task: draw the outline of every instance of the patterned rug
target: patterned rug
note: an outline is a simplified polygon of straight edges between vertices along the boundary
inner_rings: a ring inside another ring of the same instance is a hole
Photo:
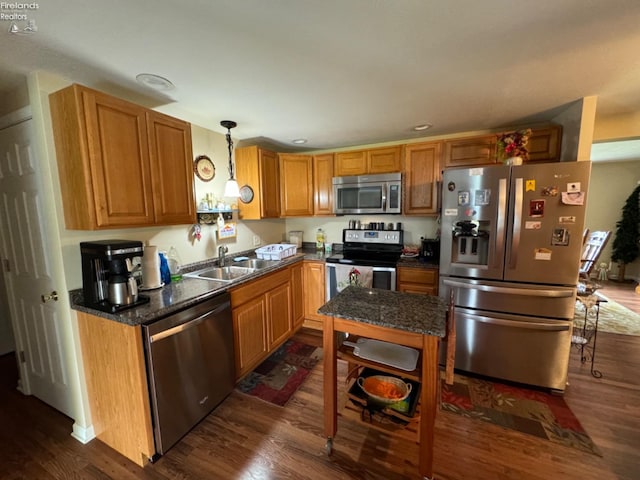
[[[236,385],[236,389],[242,392],[259,398],[263,400],[283,407],[302,384],[307,376],[320,359],[322,349],[292,340],[289,340]]]
[[[640,336],[640,315],[632,311],[612,300],[608,299],[600,304],[600,311],[598,323],[598,331],[612,333],[628,335]],[[578,328],[582,328],[584,320],[585,310],[584,306],[580,302],[576,302],[574,325]],[[589,320],[595,320],[595,308],[589,309]],[[605,298],[604,295],[599,295]]]
[[[488,422],[509,429],[539,437],[555,443],[571,447],[601,456],[602,455],[569,408],[562,397],[532,389],[527,389],[455,374],[454,385],[448,385],[442,380],[442,396],[441,409],[471,418]]]

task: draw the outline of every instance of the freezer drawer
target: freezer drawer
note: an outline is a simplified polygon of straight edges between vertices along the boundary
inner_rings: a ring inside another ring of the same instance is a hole
[[[441,277],[439,291],[442,298],[448,299],[452,288],[455,292],[454,302],[457,307],[501,312],[547,318],[551,318],[568,320],[573,318],[576,298],[576,288],[515,283],[511,282],[481,281],[469,279],[445,277]]]
[[[457,333],[456,340],[455,368],[465,371],[505,380],[557,390],[564,391],[567,378],[568,365],[571,342],[572,322],[566,321],[545,319],[456,308],[455,315]]]

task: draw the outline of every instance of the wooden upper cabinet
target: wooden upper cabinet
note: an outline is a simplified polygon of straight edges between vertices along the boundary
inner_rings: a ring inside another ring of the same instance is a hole
[[[387,147],[367,150],[367,167],[368,171],[365,173],[374,174],[400,172],[402,165],[402,146],[395,146],[391,147]]]
[[[485,135],[479,136],[448,140],[444,142],[443,168],[463,166],[488,165],[497,163],[496,154],[496,146],[497,140],[496,135]]]
[[[429,142],[425,143],[409,144],[405,146],[404,177],[404,195],[403,214],[408,215],[426,215],[438,213],[438,186],[442,142]]]
[[[388,173],[401,171],[402,153],[402,146],[393,146],[373,149],[343,152],[339,152],[335,154],[335,176],[345,176]]]
[[[179,121],[181,132],[178,136],[172,132],[167,139],[163,137],[169,131],[162,126],[170,124],[173,119],[128,102],[79,85],[75,84],[50,95],[50,106],[66,226],[70,229],[87,230],[182,223],[191,223],[195,221],[190,127],[188,123]],[[185,198],[192,204],[178,215],[155,215],[164,209],[163,203],[178,202],[181,209]]]
[[[529,155],[527,163],[540,162],[560,161],[560,153],[562,130],[561,125],[554,125],[544,128],[538,128],[532,129],[532,133],[529,139],[527,147]]]
[[[285,217],[296,216],[312,216],[314,212],[313,202],[314,198],[313,194],[314,190],[313,185],[313,158],[309,155],[279,154],[280,190],[281,216]]]
[[[262,150],[259,156],[260,175],[262,184],[261,195],[262,204],[261,213],[263,218],[276,218],[280,216],[280,197],[279,174],[279,167],[277,155],[273,152]]]
[[[193,183],[194,179],[192,161],[192,142],[190,124],[154,111],[148,111],[147,116],[147,124],[150,156],[151,174],[154,196],[154,210],[156,222],[163,224],[182,224],[193,223],[195,218],[195,200]]]
[[[240,219],[245,220],[267,218],[276,218],[280,216],[280,184],[278,159],[276,153],[254,146],[235,149],[235,155],[236,177],[240,187],[247,185],[254,191],[254,197],[249,203],[239,202],[239,213]]]
[[[332,179],[334,175],[334,154],[313,155],[313,211],[314,215],[334,215],[333,202],[333,188]]]
[[[339,152],[335,154],[335,161],[334,168],[335,176],[349,176],[367,174],[367,162],[366,151],[363,150],[357,151]]]

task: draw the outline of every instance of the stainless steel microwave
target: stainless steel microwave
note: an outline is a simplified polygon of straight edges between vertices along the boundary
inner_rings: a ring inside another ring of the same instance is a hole
[[[386,174],[333,177],[334,211],[337,215],[346,214],[401,214],[401,173],[388,173]]]

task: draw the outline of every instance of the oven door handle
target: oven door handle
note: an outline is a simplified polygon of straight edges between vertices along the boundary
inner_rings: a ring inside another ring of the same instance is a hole
[[[330,263],[326,263],[326,267],[329,268],[336,268],[337,265],[347,265],[356,268],[370,268],[375,272],[394,272],[396,271],[396,267],[384,267],[372,266],[370,267],[364,266],[357,264],[350,264]]]

